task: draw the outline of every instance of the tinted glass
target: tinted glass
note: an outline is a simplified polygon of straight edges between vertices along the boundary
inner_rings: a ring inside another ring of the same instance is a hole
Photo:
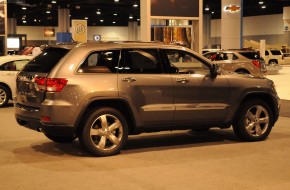
[[[280,51],[278,50],[270,50],[273,55],[282,55]]]
[[[108,73],[113,72],[113,73],[117,72],[118,64],[119,60],[120,50],[110,50],[108,51],[98,51],[91,54],[87,57],[87,58],[82,64],[78,70],[79,73]]]
[[[23,71],[34,72],[38,72],[49,73],[51,70],[69,51],[68,49],[58,48],[48,48],[44,50],[43,51],[43,52],[30,61],[24,68]]]
[[[240,54],[249,59],[261,59],[259,53],[255,52],[239,52]]]
[[[124,50],[123,55],[124,59],[123,59],[121,67],[118,68],[124,73],[144,73],[142,74],[151,73],[162,73],[162,66],[159,54],[159,51],[156,49],[126,49],[128,50]]]

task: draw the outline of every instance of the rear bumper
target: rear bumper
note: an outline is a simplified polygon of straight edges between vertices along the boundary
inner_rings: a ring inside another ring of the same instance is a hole
[[[53,125],[41,122],[42,121],[32,118],[26,117],[19,115],[15,114],[16,120],[18,124],[25,127],[36,131],[55,136],[75,136],[75,134],[74,127],[72,126],[57,125]]]

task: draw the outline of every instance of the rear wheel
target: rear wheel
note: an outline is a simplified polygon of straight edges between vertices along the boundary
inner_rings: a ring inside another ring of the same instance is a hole
[[[271,66],[276,66],[278,63],[278,61],[276,60],[269,60],[268,65]]]
[[[128,127],[127,122],[125,118],[118,110],[112,108],[106,107],[108,108],[100,108],[93,111],[88,114],[82,130],[79,136],[80,143],[92,154],[96,156],[109,156],[113,155],[118,154],[125,144],[128,138]]]
[[[236,135],[240,137],[242,140],[249,141],[260,141],[265,139],[270,134],[273,124],[273,115],[271,110],[269,106],[263,101],[258,99],[254,99],[246,102],[242,105],[236,119],[233,124],[233,128]]]
[[[9,100],[10,94],[9,90],[4,86],[0,85],[0,107],[2,107],[6,106]]]
[[[57,143],[70,143],[76,139],[76,137],[62,136],[57,136],[46,134],[44,134],[47,138]]]

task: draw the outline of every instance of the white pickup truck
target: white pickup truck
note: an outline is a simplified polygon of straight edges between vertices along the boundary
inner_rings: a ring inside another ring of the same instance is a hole
[[[7,56],[0,56],[0,107],[2,107],[6,106],[10,99],[11,101],[14,95],[15,95],[16,83],[16,77],[17,73],[21,70],[24,65],[30,61],[33,57],[34,56],[26,55],[11,55]]]

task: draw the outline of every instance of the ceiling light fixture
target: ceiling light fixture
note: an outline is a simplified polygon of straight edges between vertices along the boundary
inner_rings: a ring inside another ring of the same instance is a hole
[[[210,9],[208,5],[206,5],[205,10],[205,11],[209,11]]]
[[[264,5],[260,7],[263,9],[265,9],[267,7]]]
[[[119,0],[114,0],[114,2],[119,2]]]
[[[261,5],[265,3],[263,1],[259,1],[260,6]]]
[[[133,5],[133,7],[137,8],[138,6],[139,5],[135,2]]]
[[[104,22],[104,20],[100,20],[100,22]]]
[[[22,10],[26,10],[27,8],[26,7],[22,7]]]
[[[56,4],[57,2],[53,0],[51,2],[52,4]]]
[[[132,13],[131,15],[130,13],[129,19],[133,19]]]
[[[80,9],[80,6],[78,5],[76,5],[76,9]]]
[[[99,8],[96,13],[99,15],[101,14],[101,12]]]
[[[47,15],[48,14],[52,13],[50,11],[46,11]]]
[[[117,16],[117,13],[112,14],[115,16]]]
[[[88,20],[88,17],[83,18],[87,20]]]
[[[115,24],[117,22],[114,21],[111,23]]]

